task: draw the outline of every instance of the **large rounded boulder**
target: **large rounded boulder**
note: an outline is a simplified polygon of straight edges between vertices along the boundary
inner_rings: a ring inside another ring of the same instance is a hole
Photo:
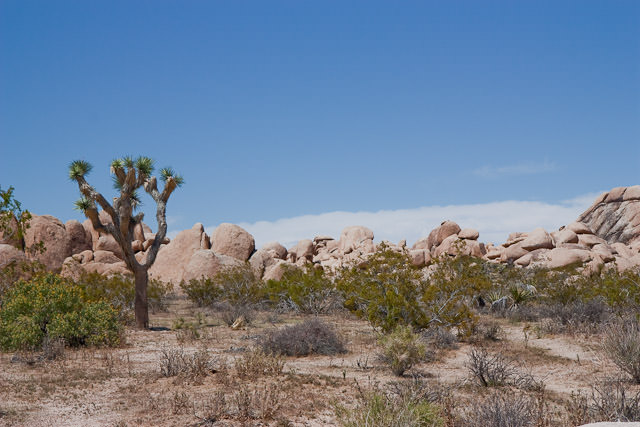
[[[211,249],[218,254],[230,256],[244,262],[248,260],[255,249],[255,241],[252,235],[238,225],[227,223],[222,223],[214,230],[211,236]]]
[[[32,258],[36,259],[41,262],[50,270],[59,270],[62,266],[64,260],[72,254],[72,246],[71,241],[63,223],[55,217],[48,215],[33,215],[30,222],[30,226],[25,233],[25,247],[33,253]],[[41,241],[44,246],[44,252],[38,251],[38,246]]]

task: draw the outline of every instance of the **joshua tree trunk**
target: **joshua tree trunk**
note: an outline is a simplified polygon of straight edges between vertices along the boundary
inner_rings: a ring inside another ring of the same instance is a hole
[[[134,276],[135,278],[135,314],[136,328],[141,329],[147,329],[149,326],[148,303],[147,293],[148,279],[148,271],[144,268],[136,269]]]

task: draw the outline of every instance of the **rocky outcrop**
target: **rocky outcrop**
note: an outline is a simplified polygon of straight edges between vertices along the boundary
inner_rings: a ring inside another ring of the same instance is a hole
[[[609,243],[622,243],[628,245],[640,241],[640,185],[629,187],[618,187],[598,197],[591,207],[577,219],[591,229],[594,234]]]

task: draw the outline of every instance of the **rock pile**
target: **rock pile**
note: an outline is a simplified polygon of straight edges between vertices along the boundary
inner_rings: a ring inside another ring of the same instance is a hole
[[[507,241],[498,245],[480,243],[478,230],[461,227],[453,221],[445,221],[409,248],[404,240],[396,244],[389,242],[374,243],[374,232],[365,226],[347,226],[337,240],[330,236],[317,236],[312,239],[304,239],[288,249],[276,242],[269,242],[256,251],[254,238],[245,230],[234,224],[223,223],[208,236],[202,224],[197,223],[190,229],[181,231],[173,240],[165,239],[160,248],[156,261],[149,272],[151,277],[176,283],[196,278],[213,276],[223,268],[248,262],[258,276],[264,279],[279,279],[288,266],[313,266],[317,268],[335,269],[358,260],[364,260],[382,244],[393,250],[407,252],[416,267],[427,267],[435,258],[463,254],[479,257],[495,263],[513,264],[522,267],[538,266],[552,268],[581,265],[586,273],[597,272],[606,267],[614,267],[620,270],[640,267],[640,186],[615,188],[599,197],[576,221],[552,232],[539,228],[526,232],[515,232],[509,235]],[[61,270],[64,275],[76,277],[83,271],[111,274],[127,272],[120,249],[112,236],[95,231],[87,219],[83,224],[73,220],[64,224],[55,217],[34,215],[25,237],[27,250],[42,241],[47,250],[43,253],[26,254],[15,248],[16,243],[7,238],[0,241],[0,269],[10,262],[30,258],[39,260],[50,270]],[[148,225],[140,224],[135,229],[133,247],[139,261],[143,261],[155,237]],[[110,222],[110,217],[101,211],[100,215],[102,222]]]

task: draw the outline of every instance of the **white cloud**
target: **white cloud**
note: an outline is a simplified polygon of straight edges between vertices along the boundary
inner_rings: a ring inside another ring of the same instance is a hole
[[[528,162],[530,163],[523,163],[498,167],[488,166],[484,166],[473,171],[475,175],[485,178],[495,178],[503,176],[532,175],[554,171],[556,167],[555,163],[545,160],[544,162],[536,163]]]
[[[412,209],[386,210],[375,212],[349,212],[339,211],[313,215],[306,215],[270,221],[262,221],[238,224],[254,236],[257,248],[270,241],[278,241],[288,247],[305,238],[312,238],[317,235],[329,235],[339,239],[342,228],[352,225],[363,225],[373,230],[377,241],[388,240],[396,242],[404,238],[410,244],[425,236],[443,221],[448,219],[456,222],[463,228],[468,227],[477,229],[480,233],[480,241],[487,242],[502,243],[512,231],[529,231],[537,227],[542,227],[550,231],[575,220],[590,204],[598,194],[594,193],[557,203],[550,203],[531,201],[506,201],[475,204],[440,206],[429,206]],[[216,227],[207,227],[208,234]]]

